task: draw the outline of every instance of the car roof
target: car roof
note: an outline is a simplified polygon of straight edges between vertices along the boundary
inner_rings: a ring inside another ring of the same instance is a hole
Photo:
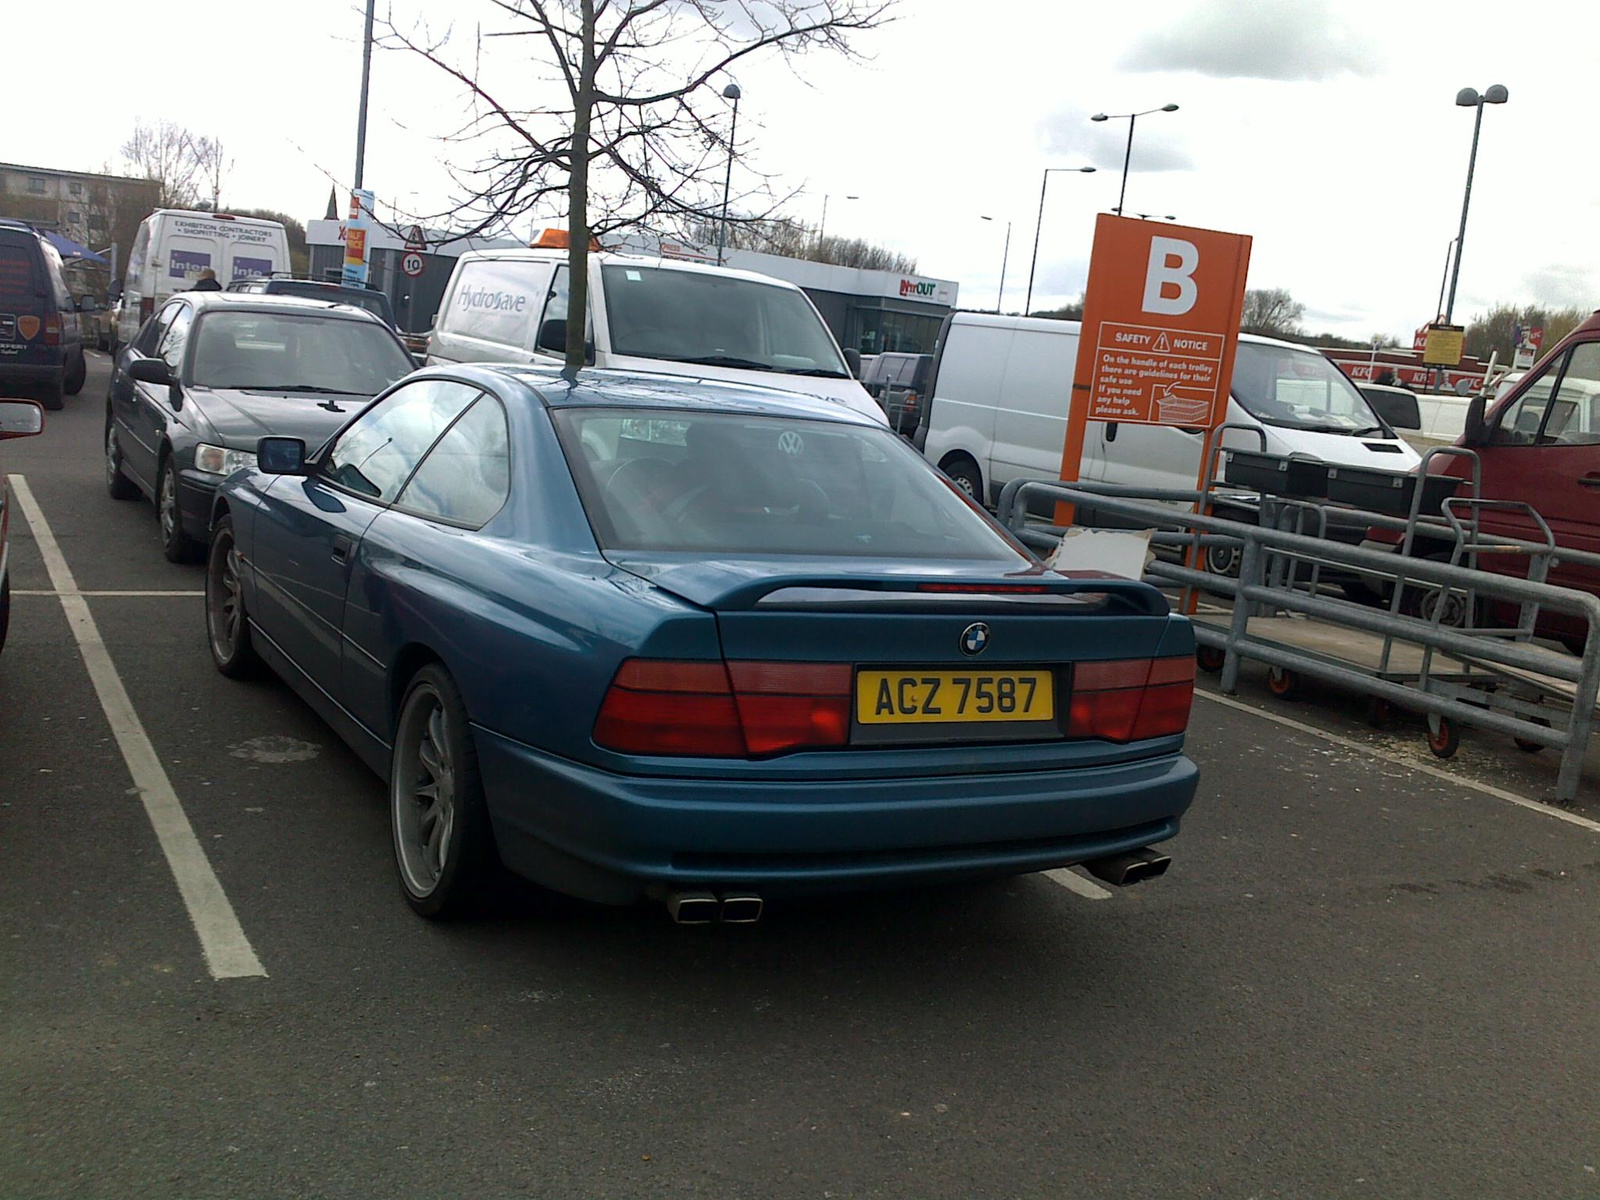
[[[473,378],[486,387],[496,378],[519,382],[537,395],[548,408],[593,407],[699,409],[833,421],[879,430],[882,426],[843,403],[780,388],[696,377],[607,368],[586,368],[574,378],[568,377],[560,364],[463,364],[425,369],[421,374]]]
[[[232,292],[225,291],[186,291],[175,293],[173,298],[191,301],[199,312],[217,310],[270,312],[296,312],[372,321],[388,329],[372,312],[360,307],[312,297],[267,293]]]
[[[793,283],[756,272],[677,259],[591,250],[589,257],[600,261],[602,265],[617,265],[712,275],[723,278],[731,278],[798,291],[803,290]],[[567,263],[568,255],[566,250],[508,248],[470,251],[460,256],[460,261],[519,261]]]

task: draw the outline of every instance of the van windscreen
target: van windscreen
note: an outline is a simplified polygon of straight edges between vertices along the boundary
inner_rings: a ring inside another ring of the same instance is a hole
[[[616,354],[667,361],[808,376],[849,378],[849,372],[826,327],[801,291],[720,274],[613,263],[601,268],[612,351]]]
[[[1384,427],[1358,389],[1333,363],[1317,351],[1242,341],[1238,343],[1231,394],[1250,414],[1265,424],[1300,430],[1362,436],[1386,434]]]

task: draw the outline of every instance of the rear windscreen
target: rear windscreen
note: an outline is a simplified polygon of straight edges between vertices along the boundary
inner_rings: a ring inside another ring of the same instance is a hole
[[[0,234],[0,307],[35,304],[38,297],[35,275],[36,248],[23,242],[16,235]]]

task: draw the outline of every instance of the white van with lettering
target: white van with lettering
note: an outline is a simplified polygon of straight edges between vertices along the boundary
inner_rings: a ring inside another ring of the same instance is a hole
[[[886,416],[852,374],[850,363],[807,295],[793,284],[748,272],[684,262],[597,252],[589,254],[589,345],[592,365],[778,387],[838,403],[886,423]],[[429,342],[428,365],[462,362],[547,362],[564,357],[568,303],[567,251],[561,249],[471,251],[461,256],[445,292]]]
[[[925,456],[972,496],[992,504],[1012,478],[1059,479],[1081,327],[1078,322],[957,312],[947,317],[937,345],[927,417],[913,439]],[[1403,471],[1416,467],[1420,456],[1382,421],[1347,377],[1317,351],[1299,344],[1240,334],[1226,421],[1263,432],[1268,454],[1309,456],[1334,464]],[[1091,422],[1087,429],[1080,479],[1155,489],[1194,489],[1199,471],[1203,428]],[[1225,446],[1260,450],[1260,436],[1240,429],[1224,433]]]
[[[214,272],[219,288],[226,288],[229,282],[290,271],[290,261],[285,228],[280,222],[221,213],[157,209],[142,221],[129,253],[122,288],[115,340],[118,345],[130,343],[149,316],[174,293],[193,289],[206,269]]]

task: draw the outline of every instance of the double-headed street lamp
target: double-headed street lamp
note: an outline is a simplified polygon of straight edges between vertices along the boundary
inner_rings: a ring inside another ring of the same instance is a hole
[[[997,294],[996,314],[1001,313],[1003,306],[1003,296],[1009,251],[1009,242],[1011,234],[1012,222],[1007,220],[999,286]],[[980,220],[987,222],[993,222],[997,219],[986,215],[980,215]]]
[[[1114,211],[1118,216],[1122,215],[1134,133],[1134,128],[1137,118],[1159,112],[1176,112],[1180,107],[1175,103],[1170,103],[1160,107],[1129,114],[1114,114],[1098,113],[1089,118],[1094,122],[1103,122],[1114,119],[1128,119],[1129,125],[1119,202]]]
[[[723,262],[727,228],[727,217],[731,184],[731,172],[736,149],[736,139],[738,106],[742,93],[738,83],[730,83],[722,90],[722,96],[733,101],[732,120],[730,133],[728,159],[718,243],[717,265],[721,266]]]
[[[1031,308],[1031,298],[1042,226],[1042,219],[1049,174],[1057,172],[1070,173],[1094,173],[1097,169],[1091,165],[1077,168],[1045,168],[1041,185],[1041,194],[1035,236],[1030,264],[1029,280],[1023,313],[1026,316]]]
[[[1473,88],[1463,88],[1457,93],[1456,106],[1475,107],[1475,122],[1459,228],[1455,244],[1455,256],[1444,314],[1446,323],[1451,322],[1464,243],[1474,170],[1484,104],[1505,104],[1509,97],[1507,87],[1498,84],[1490,87],[1481,95]]]

